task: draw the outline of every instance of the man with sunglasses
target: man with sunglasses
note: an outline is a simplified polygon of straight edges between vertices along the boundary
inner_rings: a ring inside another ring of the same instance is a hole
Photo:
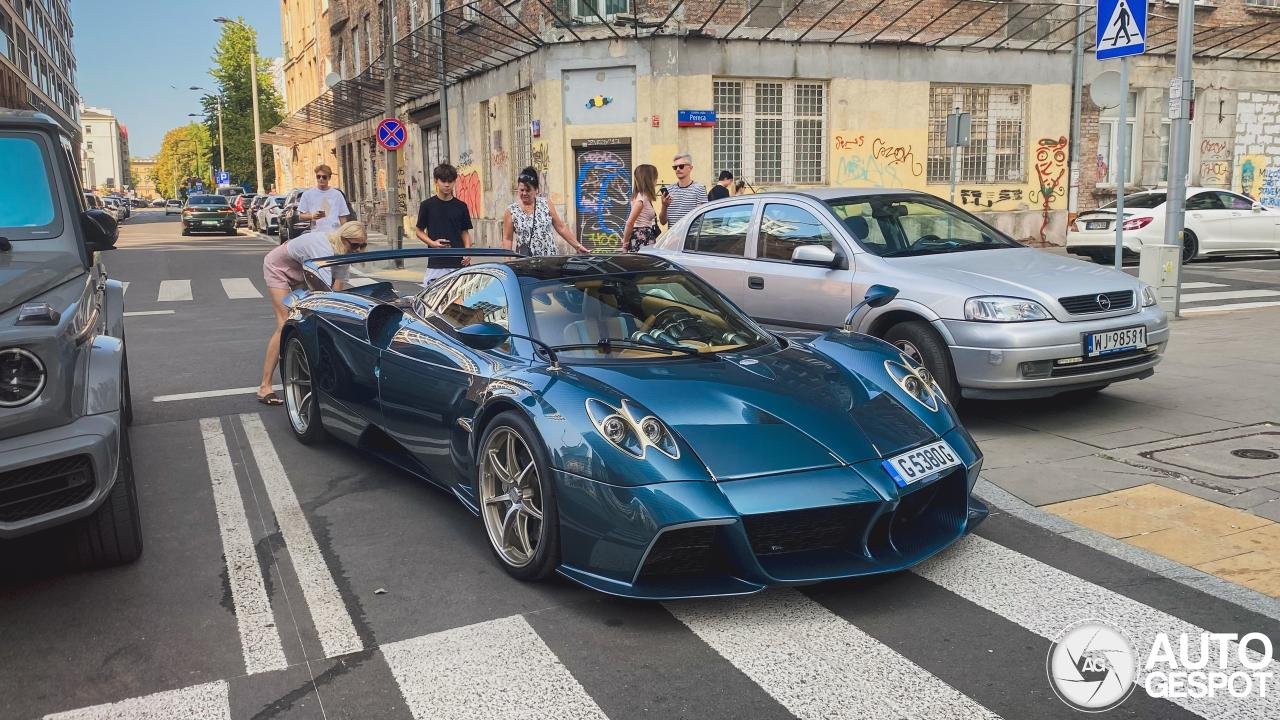
[[[306,190],[300,199],[298,208],[300,220],[311,221],[312,230],[325,232],[336,230],[350,218],[351,212],[341,191],[329,185],[329,181],[332,176],[332,170],[326,165],[322,164],[315,169],[316,187]]]
[[[660,218],[661,223],[669,227],[701,205],[707,202],[707,188],[701,183],[692,180],[693,166],[691,155],[687,153],[679,153],[673,159],[672,168],[677,178],[677,183],[665,187],[662,194]]]

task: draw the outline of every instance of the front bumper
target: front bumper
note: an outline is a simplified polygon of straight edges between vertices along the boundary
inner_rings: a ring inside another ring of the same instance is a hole
[[[727,481],[669,482],[637,487],[618,487],[562,471],[555,472],[560,525],[561,574],[596,591],[625,597],[658,600],[752,594],[771,586],[803,585],[830,580],[892,572],[911,567],[951,545],[985,518],[988,509],[970,493],[981,469],[981,458],[960,429],[945,436],[965,464],[942,476],[898,491],[875,459],[846,467]]]
[[[0,539],[14,538],[66,523],[95,512],[115,483],[120,450],[120,415],[118,410],[106,413],[85,416],[60,427],[0,440]]]
[[[1133,313],[1094,320],[1071,322],[1047,321],[1028,323],[987,323],[947,320],[941,322],[952,341],[949,345],[956,375],[963,397],[979,399],[1024,399],[1051,396],[1065,391],[1086,389],[1151,375],[1167,347],[1169,332],[1167,314],[1156,305]],[[1138,326],[1146,327],[1147,349],[1070,364],[1057,364],[1059,360],[1084,357],[1083,340],[1085,334]]]

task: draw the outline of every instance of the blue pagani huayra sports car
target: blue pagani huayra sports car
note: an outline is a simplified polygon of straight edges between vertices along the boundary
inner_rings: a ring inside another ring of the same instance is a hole
[[[556,572],[598,591],[629,597],[656,599],[745,594],[779,586],[902,570],[944,549],[986,517],[986,507],[971,494],[982,455],[927,371],[885,342],[846,330],[778,335],[761,328],[704,281],[661,257],[634,255],[519,258],[500,250],[419,250],[333,257],[307,264],[308,287],[288,297],[291,313],[282,335],[282,371],[288,415],[295,437],[308,444],[326,432],[449,491],[481,517],[497,560],[510,575],[523,580],[542,579]],[[408,294],[366,272],[363,285],[331,289],[327,274],[354,262],[399,266],[406,258],[469,255],[471,264]],[[897,291],[877,286],[868,291],[867,304],[884,304]]]

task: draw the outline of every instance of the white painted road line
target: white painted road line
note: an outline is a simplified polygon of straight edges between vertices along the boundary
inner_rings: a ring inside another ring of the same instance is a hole
[[[1183,290],[1206,289],[1209,288],[1226,287],[1228,286],[1225,284],[1207,282],[1188,282],[1180,284]]]
[[[195,720],[231,720],[228,683],[223,680],[181,689],[162,692],[112,703],[52,714],[44,716],[44,720],[165,720],[170,719]]]
[[[1280,296],[1280,291],[1272,290],[1237,290],[1230,291],[1195,293],[1189,293],[1181,295],[1181,301],[1185,303],[1190,302],[1203,302],[1238,299]]]
[[[1201,313],[1224,312],[1249,309],[1280,306],[1280,301],[1272,301],[1270,302],[1262,302],[1240,303],[1193,307],[1187,308],[1180,308],[1181,314],[1196,314]]]
[[[250,386],[252,387],[235,388],[156,396],[152,398],[152,402],[169,402],[247,394],[256,394],[259,386]],[[282,389],[281,385],[277,384],[272,387],[278,391]]]
[[[1054,640],[1071,624],[1086,619],[1104,620],[1125,631],[1134,643],[1140,666],[1136,682],[1144,682],[1146,673],[1142,666],[1158,632],[1174,639],[1183,633],[1198,639],[1205,630],[1185,621],[981,537],[968,534],[948,550],[914,568],[918,575],[1047,639]],[[1169,700],[1204,718],[1253,718],[1276,717],[1274,695],[1236,698],[1225,692],[1214,698],[1185,698]],[[1226,651],[1228,672],[1246,670],[1239,662],[1237,643],[1231,642]],[[1273,661],[1263,670],[1276,671],[1280,664]],[[1255,662],[1261,656],[1253,651]]]
[[[154,310],[152,311],[131,311],[123,313],[124,317],[148,316],[163,315],[171,315],[176,312],[172,310]]]
[[[415,720],[422,720],[606,720],[606,715],[522,616],[513,616],[383,645],[381,651]]]
[[[245,508],[220,420],[216,418],[202,418],[200,424],[213,490],[215,506],[244,658],[246,672],[250,674],[286,668],[287,664],[277,626],[275,622]]]
[[[259,416],[255,414],[240,414],[240,419],[302,590],[306,603],[326,657],[333,657],[359,651],[364,647],[299,503],[282,464]]]
[[[666,608],[699,637],[801,720],[836,718],[869,718],[896,717],[945,720],[961,718],[998,718],[996,714],[817,603],[792,590],[779,590],[733,600],[666,603]]]
[[[161,302],[172,301],[189,301],[193,299],[191,289],[191,282],[188,278],[181,280],[162,280],[159,287],[157,301]]]
[[[220,281],[229,299],[261,298],[263,297],[249,278],[221,278]]]

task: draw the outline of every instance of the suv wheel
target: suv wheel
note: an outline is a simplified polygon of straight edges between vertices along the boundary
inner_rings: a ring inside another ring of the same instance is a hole
[[[120,454],[116,479],[109,494],[98,510],[69,528],[70,558],[75,567],[87,569],[102,568],[133,562],[141,555],[143,543],[127,426],[121,425],[120,430]]]
[[[958,405],[961,397],[947,345],[934,329],[925,321],[910,321],[894,325],[884,335],[884,340],[892,344],[913,360],[924,365],[934,377],[946,398],[954,407]]]

